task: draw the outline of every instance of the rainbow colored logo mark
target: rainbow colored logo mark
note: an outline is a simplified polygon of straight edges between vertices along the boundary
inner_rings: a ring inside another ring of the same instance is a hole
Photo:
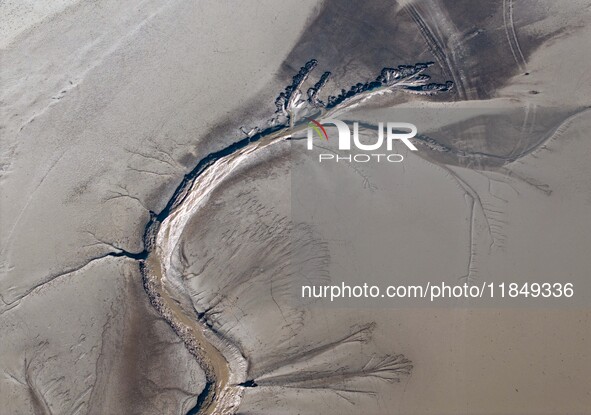
[[[327,142],[328,140],[328,136],[326,131],[322,124],[315,120],[310,118],[308,118],[309,121],[308,126],[315,130],[320,138],[324,138]]]

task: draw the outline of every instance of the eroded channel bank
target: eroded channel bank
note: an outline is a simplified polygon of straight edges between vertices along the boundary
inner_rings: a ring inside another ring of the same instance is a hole
[[[199,176],[190,186],[181,204],[178,204],[162,222],[154,222],[152,226],[158,229],[149,229],[150,247],[147,257],[142,264],[142,274],[145,288],[153,305],[183,341],[188,349],[198,360],[206,375],[207,385],[198,400],[198,405],[192,413],[205,414],[233,414],[238,407],[244,387],[239,385],[246,381],[247,361],[238,348],[196,316],[189,296],[184,287],[182,274],[175,266],[175,259],[177,244],[188,221],[207,201],[212,192],[239,164],[258,150],[287,137],[272,133],[264,138],[219,159]]]

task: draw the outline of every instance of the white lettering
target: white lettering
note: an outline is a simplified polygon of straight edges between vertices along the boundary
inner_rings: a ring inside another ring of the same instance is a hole
[[[388,151],[392,151],[392,140],[400,140],[412,151],[417,151],[417,148],[411,143],[409,139],[416,136],[417,132],[417,129],[415,125],[408,123],[397,123],[387,122],[387,147]],[[393,129],[407,129],[411,131],[408,133],[394,133]]]

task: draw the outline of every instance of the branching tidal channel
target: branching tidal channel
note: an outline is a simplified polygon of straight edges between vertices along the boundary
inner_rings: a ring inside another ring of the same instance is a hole
[[[257,386],[256,380],[247,379],[247,361],[237,347],[225,339],[200,315],[196,316],[193,310],[188,309],[178,298],[188,294],[183,291],[182,278],[172,265],[171,257],[186,223],[207,200],[212,191],[240,164],[259,150],[278,142],[290,139],[294,134],[307,128],[307,116],[319,119],[334,117],[374,96],[397,91],[427,95],[448,91],[454,85],[449,81],[443,84],[429,83],[430,77],[423,72],[433,63],[419,63],[415,65],[402,65],[395,68],[384,68],[375,80],[357,84],[335,96],[329,96],[324,104],[319,95],[329,80],[330,73],[326,71],[308,91],[304,100],[301,88],[318,63],[314,58],[304,65],[276,100],[277,110],[265,129],[256,132],[219,151],[209,154],[199,161],[194,169],[185,176],[162,211],[158,213],[150,212],[151,217],[145,228],[143,237],[144,249],[141,253],[132,253],[121,250],[106,255],[117,257],[128,257],[139,261],[144,287],[152,304],[182,340],[189,351],[198,361],[206,375],[206,385],[189,414],[232,414],[236,412],[245,388]]]

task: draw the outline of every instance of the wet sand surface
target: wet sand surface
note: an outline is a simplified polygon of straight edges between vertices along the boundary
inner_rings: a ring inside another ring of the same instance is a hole
[[[234,413],[503,414],[588,414],[591,371],[588,281],[591,211],[589,172],[589,76],[590,2],[370,1],[361,8],[333,0],[323,2],[257,2],[240,7],[222,2],[109,2],[3,3],[2,85],[0,177],[0,334],[0,397],[12,414]],[[354,96],[334,111],[345,120],[360,122],[364,137],[381,121],[410,121],[419,126],[418,153],[390,171],[347,165],[320,166],[303,148],[305,141],[278,139],[295,131],[271,132],[285,123],[304,133],[306,116],[318,116],[293,95],[274,106],[274,101],[307,61],[318,60],[302,86],[301,100],[326,70],[333,74],[316,98],[324,101],[375,80],[383,68],[433,61],[426,72],[444,93],[421,96],[419,88]],[[301,284],[381,280],[387,277],[397,281],[577,281],[574,301],[539,305],[530,302],[435,305],[303,301],[298,295]],[[362,210],[383,219],[365,230],[355,215]],[[190,173],[210,156],[212,163],[197,176]]]

